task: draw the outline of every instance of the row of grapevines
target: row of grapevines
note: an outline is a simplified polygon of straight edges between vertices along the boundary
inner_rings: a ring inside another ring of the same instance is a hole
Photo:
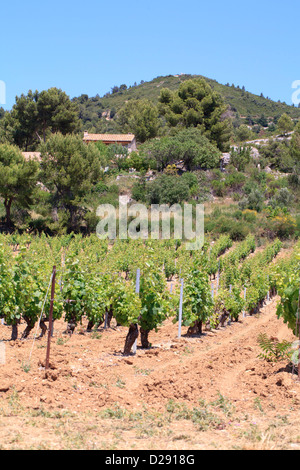
[[[51,257],[49,251],[47,257],[42,257],[35,251],[22,246],[15,257],[10,249],[2,245],[0,251],[0,314],[5,320],[7,324],[12,326],[12,339],[16,339],[18,334],[17,330],[18,326],[22,319],[26,322],[27,326],[23,334],[24,339],[28,335],[43,312],[48,312],[50,305],[50,296],[46,296],[50,284],[49,279],[54,261]],[[58,297],[54,304],[54,318],[59,318],[62,314],[62,302]],[[43,320],[47,319],[47,314],[44,314]]]
[[[262,305],[270,288],[270,278],[268,270],[268,266],[280,251],[282,244],[279,240],[276,240],[270,244],[260,253],[255,254],[252,258],[246,258],[241,265],[237,264],[230,266],[223,272],[220,282],[220,289],[215,299],[215,315],[212,319],[212,324],[214,324],[216,317],[223,308],[233,320],[238,320],[239,316],[244,310],[252,314],[256,312]]]
[[[208,267],[208,274],[215,277],[215,276],[219,269],[220,265],[218,258],[225,253],[227,249],[231,248],[233,244],[233,242],[229,235],[222,235],[217,241],[213,243],[213,245],[208,248],[208,256],[209,260]]]
[[[54,264],[57,266],[57,276],[54,311],[55,320],[63,316],[67,324],[67,332],[72,333],[78,324],[85,318],[88,322],[88,330],[114,315],[118,325],[128,326],[134,337],[139,326],[144,348],[149,346],[148,336],[150,331],[155,330],[169,317],[174,317],[177,322],[179,298],[178,291],[171,297],[168,292],[166,278],[177,274],[184,278],[183,324],[189,327],[189,332],[201,332],[203,322],[214,321],[215,315],[224,309],[235,320],[245,307],[251,314],[264,298],[271,282],[266,268],[281,248],[281,243],[277,240],[263,251],[250,259],[246,258],[255,248],[255,237],[249,237],[221,259],[221,289],[217,298],[212,300],[209,280],[214,260],[225,252],[233,243],[228,236],[220,237],[209,254],[207,247],[202,250],[189,252],[184,245],[173,240],[163,241],[119,240],[112,244],[94,237],[85,238],[81,236],[71,234],[64,237],[48,237],[26,238],[18,240],[18,254],[14,257],[11,248],[15,246],[16,240],[1,238],[2,246],[0,253],[0,314],[6,318],[6,322],[15,327],[23,317],[28,325],[23,335],[27,336],[38,320],[49,284],[49,275]],[[141,270],[140,292],[135,293],[135,279],[137,267]],[[248,289],[246,303],[241,294],[244,286]],[[45,308],[45,321],[49,310],[49,296]],[[126,341],[124,351],[129,351],[130,342]],[[26,243],[22,249],[20,243]]]
[[[277,315],[283,319],[283,320],[298,338],[300,334],[300,243],[298,243],[295,248],[291,257],[287,259],[282,260],[280,264],[272,271],[272,280],[276,290],[281,299],[277,309]]]

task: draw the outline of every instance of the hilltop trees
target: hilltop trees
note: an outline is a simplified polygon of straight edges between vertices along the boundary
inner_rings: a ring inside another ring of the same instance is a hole
[[[220,95],[212,90],[209,84],[203,79],[196,79],[192,80],[187,80],[180,85],[178,90],[174,92],[167,89],[162,89],[159,100],[159,111],[165,118],[170,127],[186,128],[193,127],[200,129],[203,134],[222,151],[227,151],[229,148],[229,141],[231,133],[231,127],[228,119],[223,119],[226,107]]]

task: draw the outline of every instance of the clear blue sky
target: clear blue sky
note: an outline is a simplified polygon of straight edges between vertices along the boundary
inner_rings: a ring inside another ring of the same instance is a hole
[[[86,92],[89,96],[107,93],[114,85],[138,83],[142,80],[148,81],[158,76],[181,73],[200,74],[224,83],[239,85],[256,94],[263,92],[265,96],[291,104],[292,82],[300,79],[300,59],[299,36],[300,0],[281,1],[275,0],[252,0],[248,2],[233,0],[186,0],[153,0],[146,2],[141,0],[115,1],[90,0],[86,2],[76,0],[28,1],[10,0],[2,2],[0,10],[0,79],[6,83],[6,108],[11,109],[17,95],[27,93],[29,89],[40,91],[55,86],[64,90],[71,98]]]

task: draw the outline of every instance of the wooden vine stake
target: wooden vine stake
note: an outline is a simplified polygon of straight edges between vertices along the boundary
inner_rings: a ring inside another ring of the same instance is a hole
[[[136,274],[136,293],[139,294],[140,290],[140,270],[138,267]],[[136,354],[137,348],[137,337],[133,345],[133,354]]]
[[[180,293],[180,297],[179,314],[178,332],[178,338],[182,337],[181,336],[182,317],[183,299],[183,293],[184,281],[185,280],[181,279]]]
[[[49,367],[50,349],[53,324],[53,309],[55,290],[55,284],[56,270],[56,266],[54,266],[53,269],[52,276],[51,297],[50,301],[49,322],[48,336],[47,347],[46,356],[45,369],[46,371]]]
[[[297,320],[298,329],[299,341],[298,358],[298,379],[300,382],[300,287],[299,289],[298,307],[297,316]],[[296,329],[297,331],[297,328]]]

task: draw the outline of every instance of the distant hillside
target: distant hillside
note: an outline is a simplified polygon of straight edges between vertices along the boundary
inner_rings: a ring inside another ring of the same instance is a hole
[[[111,92],[106,94],[102,97],[98,96],[90,98],[86,94],[74,99],[78,104],[80,108],[80,115],[83,125],[88,131],[92,127],[96,130],[114,130],[114,125],[113,118],[121,107],[130,99],[147,99],[157,104],[161,88],[168,88],[173,91],[178,89],[179,85],[185,80],[193,78],[204,78],[214,90],[221,94],[224,100],[228,105],[233,117],[237,116],[237,112],[240,117],[250,117],[254,120],[263,115],[270,120],[276,119],[284,113],[286,113],[294,119],[300,119],[300,109],[280,102],[275,102],[266,97],[253,94],[238,86],[230,85],[223,85],[214,80],[198,75],[170,75],[163,77],[158,77],[148,82],[143,82],[138,85],[129,87],[122,85],[113,87]]]

